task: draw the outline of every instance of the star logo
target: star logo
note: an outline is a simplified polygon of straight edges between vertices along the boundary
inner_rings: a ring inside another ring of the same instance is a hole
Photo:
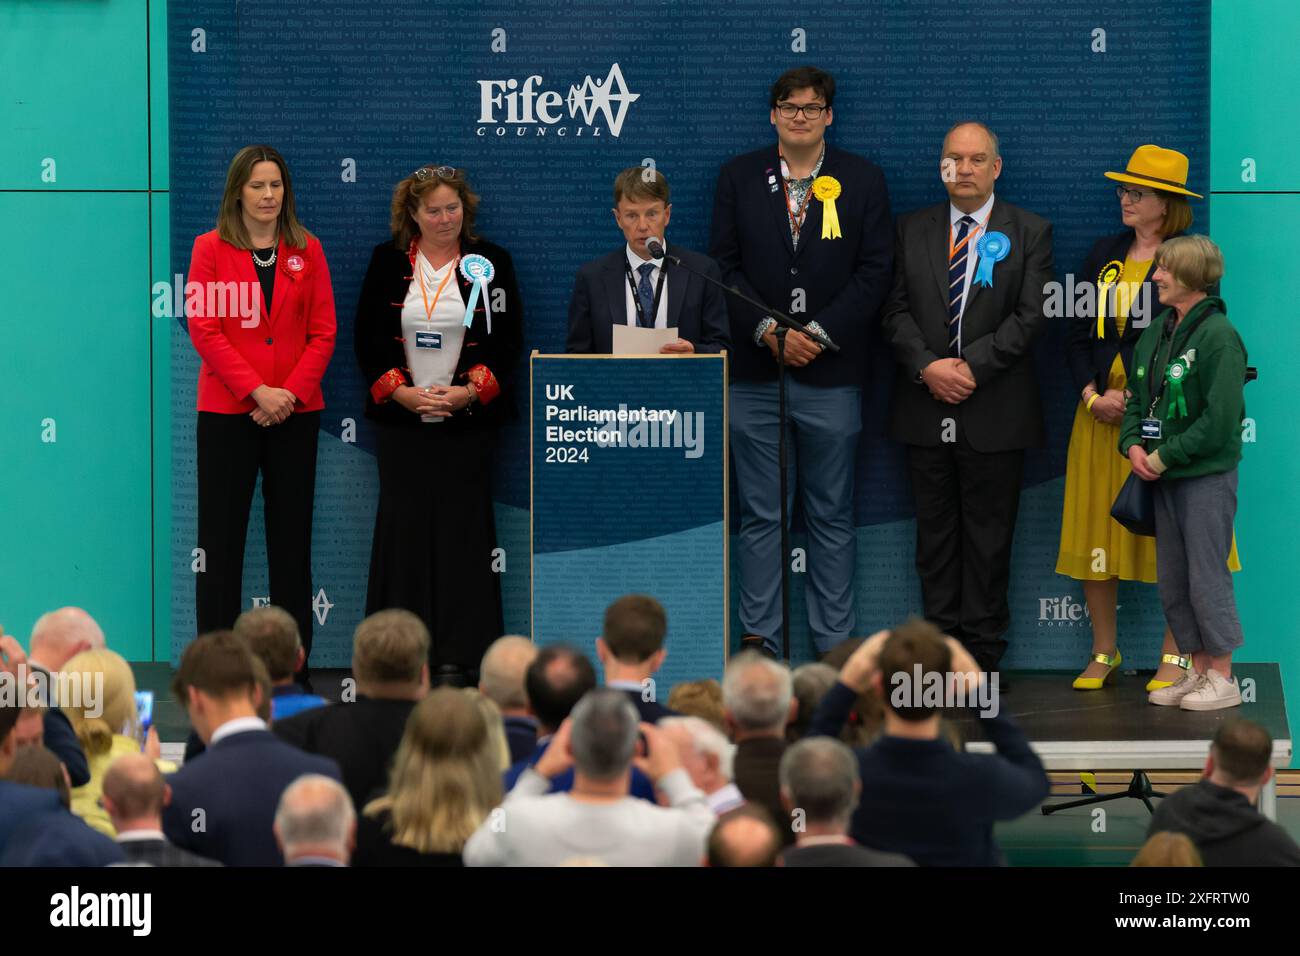
[[[327,617],[329,612],[335,605],[329,601],[323,588],[321,588],[318,592],[313,601],[313,610],[320,625],[325,626]]]
[[[640,98],[640,94],[631,93],[626,84],[619,63],[614,63],[603,81],[594,80],[590,74],[586,75],[582,83],[577,86],[570,86],[567,102],[570,117],[577,118],[580,113],[584,123],[591,126],[598,111],[602,114],[613,137],[619,137],[630,104]]]

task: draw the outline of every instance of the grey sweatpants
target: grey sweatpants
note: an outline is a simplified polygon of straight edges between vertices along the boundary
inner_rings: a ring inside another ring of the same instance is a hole
[[[1243,644],[1244,638],[1235,603],[1232,578],[1227,563],[1232,542],[1238,475],[1236,467],[1228,472],[1186,479],[1158,480],[1154,487],[1158,587],[1166,617],[1180,652],[1185,655],[1204,651],[1215,657],[1228,654]]]

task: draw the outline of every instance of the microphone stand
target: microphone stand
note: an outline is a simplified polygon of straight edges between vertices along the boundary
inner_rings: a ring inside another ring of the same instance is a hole
[[[654,248],[648,248],[654,258],[664,260],[720,288],[730,295],[748,304],[776,321],[777,358],[778,362],[778,463],[779,473],[782,621],[781,630],[782,658],[788,666],[791,660],[789,627],[790,607],[789,580],[789,534],[787,456],[787,406],[785,372],[785,338],[788,330],[795,330],[819,343],[828,350],[839,352],[840,348],[825,335],[809,330],[805,324],[684,263],[681,259],[667,251],[666,247],[656,242]]]

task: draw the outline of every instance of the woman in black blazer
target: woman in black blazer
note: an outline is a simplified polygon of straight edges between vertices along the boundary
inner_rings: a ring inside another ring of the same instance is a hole
[[[504,631],[499,580],[494,565],[495,534],[490,467],[497,425],[515,415],[511,381],[522,347],[522,306],[512,259],[506,250],[475,235],[474,221],[480,198],[471,191],[464,170],[429,165],[398,182],[392,199],[392,240],[376,246],[362,286],[355,326],[355,352],[369,390],[365,412],[376,428],[380,494],[372,550],[366,614],[397,606],[418,614],[430,629],[430,670],[446,679],[473,678],[484,650]]]
[[[1117,646],[1117,600],[1119,580],[1156,582],[1155,539],[1131,534],[1110,517],[1110,507],[1131,470],[1128,461],[1117,452],[1135,343],[1162,309],[1152,284],[1154,250],[1167,238],[1182,234],[1193,222],[1188,196],[1200,196],[1186,189],[1189,159],[1176,151],[1145,144],[1134,152],[1125,171],[1104,173],[1120,184],[1115,190],[1125,231],[1096,241],[1076,282],[1094,284],[1093,307],[1072,318],[1069,329],[1068,361],[1074,386],[1080,396],[1069,444],[1060,546],[1056,571],[1081,581],[1093,631],[1092,659],[1072,684],[1078,690],[1099,690],[1123,660]],[[1149,692],[1176,682],[1191,663],[1181,656],[1167,627],[1158,670],[1146,687]],[[1230,563],[1237,568],[1235,548]]]

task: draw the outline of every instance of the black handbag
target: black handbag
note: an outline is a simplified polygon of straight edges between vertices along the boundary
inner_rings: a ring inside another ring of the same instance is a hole
[[[1155,537],[1154,482],[1142,480],[1136,473],[1130,473],[1117,495],[1111,510],[1111,517],[1127,530],[1135,535]]]

